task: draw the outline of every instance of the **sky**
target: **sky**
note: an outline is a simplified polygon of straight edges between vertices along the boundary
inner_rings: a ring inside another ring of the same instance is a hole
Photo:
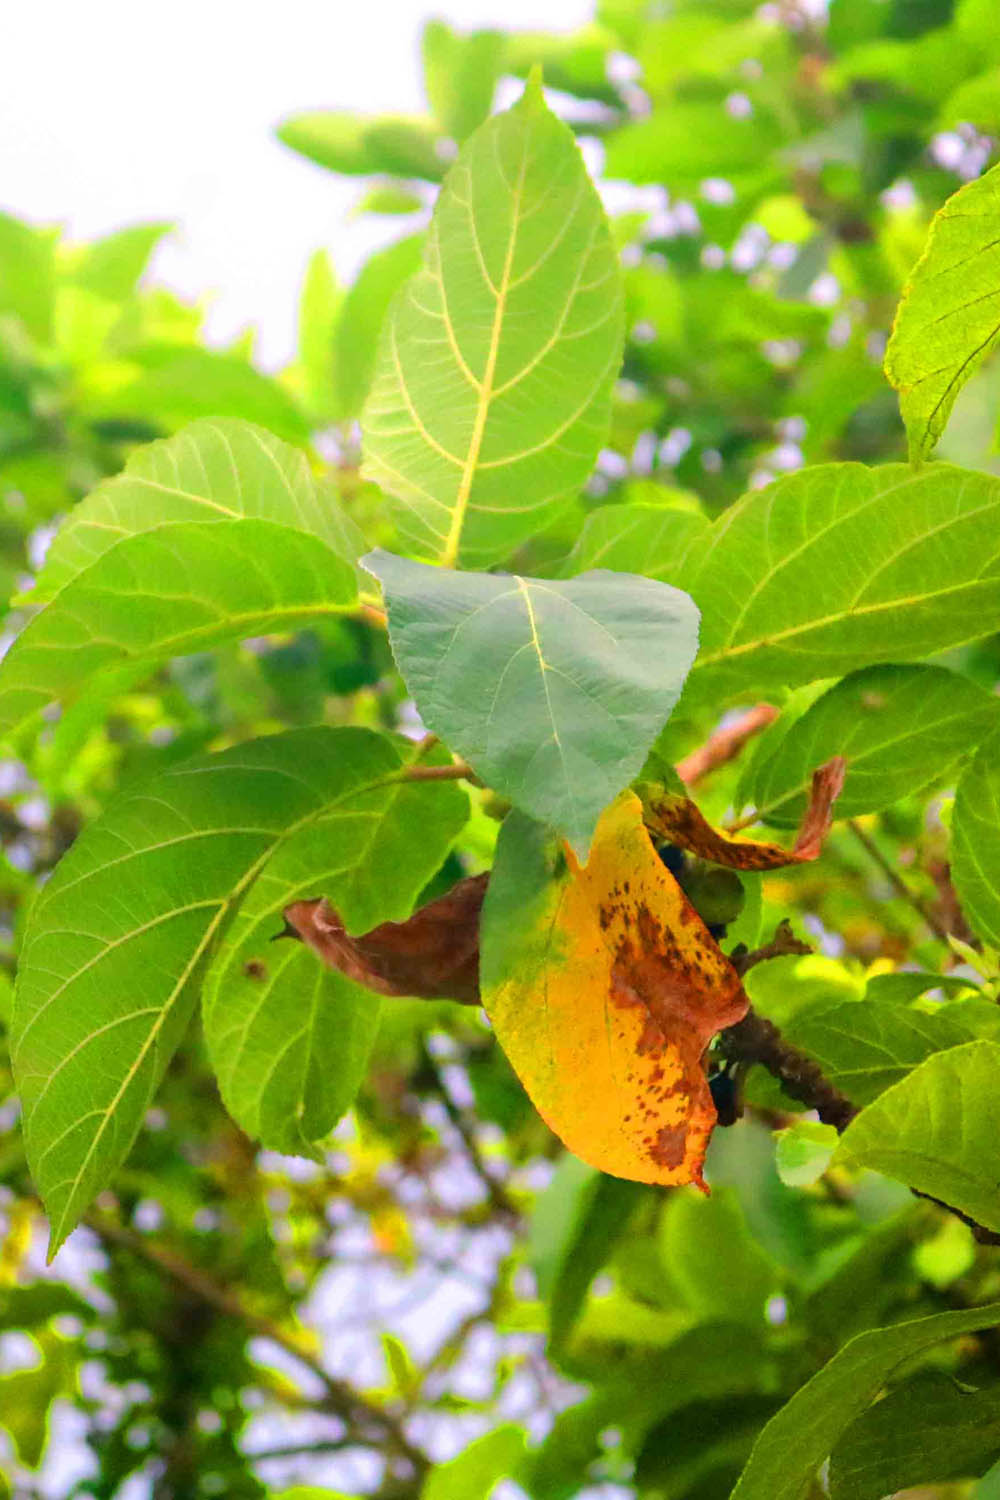
[[[213,294],[207,329],[214,340],[230,339],[251,322],[259,326],[258,358],[268,366],[292,353],[296,290],[311,250],[326,245],[344,275],[354,272],[367,249],[399,232],[389,219],[344,222],[363,182],[334,176],[298,157],[274,139],[274,127],[283,117],[300,110],[329,107],[406,113],[423,109],[418,50],[421,25],[434,14],[465,30],[484,25],[571,31],[592,16],[591,0],[415,0],[174,0],[167,6],[136,5],[135,0],[37,0],[21,5],[0,0],[0,207],[35,223],[61,223],[73,238],[90,238],[140,220],[173,221],[179,229],[155,254],[154,275],[190,297]]]

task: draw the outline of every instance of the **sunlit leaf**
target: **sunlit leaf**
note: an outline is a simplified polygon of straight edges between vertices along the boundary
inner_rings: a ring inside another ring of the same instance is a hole
[[[32,908],[18,975],[12,1045],[32,1175],[49,1213],[55,1250],[127,1153],[167,1064],[188,1025],[207,953],[277,849],[336,806],[364,840],[380,784],[384,798],[401,762],[392,742],[363,729],[291,731],[181,765],[118,797],[78,840]],[[371,909],[362,865],[340,894],[358,892],[361,914]]]
[[[1000,169],[995,168],[955,192],[935,217],[924,252],[913,271],[899,307],[885,362],[887,378],[900,393],[901,412],[908,431],[911,457],[918,460],[930,454],[945,426],[959,391],[986,357],[1000,333]],[[932,84],[935,94],[942,87],[939,68]]]
[[[1000,1043],[978,1040],[936,1052],[887,1090],[854,1119],[843,1134],[837,1155],[839,1160],[873,1169],[934,1197],[993,1230],[1000,1230],[1000,1142],[995,1125],[994,1103],[1000,1068]]]
[[[363,415],[366,473],[397,499],[396,520],[407,546],[424,556],[477,567],[500,559],[549,522],[587,479],[607,429],[611,386],[622,357],[622,308],[619,273],[604,211],[569,129],[546,109],[539,84],[531,83],[515,108],[486,122],[470,139],[448,174],[432,220],[424,267],[396,300],[382,332],[374,385]]]
[[[918,470],[891,464],[872,470],[856,463],[808,468],[747,495],[715,521],[703,547],[688,562],[678,583],[691,593],[703,614],[702,649],[690,684],[702,697],[747,694],[832,677],[888,659],[913,661],[992,632],[1000,605],[1000,478],[937,464]]]
[[[951,874],[964,912],[974,931],[986,941],[1000,947],[1000,737],[993,735],[982,747],[966,768],[958,783],[952,819]]]
[[[788,1039],[818,1061],[828,1079],[856,1105],[865,1105],[903,1078],[931,1054],[970,1040],[972,1033],[945,1008],[938,1012],[926,1012],[890,1002],[873,1003],[851,1002],[821,1010],[813,1008],[800,1017],[793,1017],[783,1030]]]
[[[701,1165],[716,1115],[701,1058],[710,1036],[741,1018],[747,1003],[738,978],[659,859],[642,824],[641,803],[629,793],[602,817],[586,867],[563,855],[540,826],[513,814],[504,822],[483,913],[481,972],[484,1004],[499,1041],[540,1113],[567,1146],[591,1165],[617,1176],[657,1183],[702,1182]]]
[[[226,1106],[248,1134],[283,1152],[311,1151],[310,1144],[327,1134],[354,1098],[366,1068],[381,1014],[378,997],[333,969],[320,965],[306,946],[293,942],[272,943],[283,927],[285,907],[321,892],[335,905],[351,932],[364,932],[382,922],[403,921],[424,885],[441,863],[468,814],[467,795],[454,783],[399,783],[377,786],[333,806],[281,844],[242,902],[206,977],[203,1007],[206,1040]],[[404,764],[397,749],[382,739],[373,744],[371,776],[395,774]]]

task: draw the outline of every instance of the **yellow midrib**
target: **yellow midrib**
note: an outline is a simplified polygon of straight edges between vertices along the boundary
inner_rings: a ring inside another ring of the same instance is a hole
[[[493,389],[506,301],[509,290],[518,230],[520,205],[527,165],[527,154],[525,150],[513,196],[511,230],[497,294],[489,348],[468,449],[457,493],[455,506],[447,538],[440,559],[443,566],[454,567],[457,561],[469,499],[484,435]]]

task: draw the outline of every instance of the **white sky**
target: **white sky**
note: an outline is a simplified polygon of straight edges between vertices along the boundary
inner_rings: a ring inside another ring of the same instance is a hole
[[[427,15],[438,15],[463,29],[492,24],[516,28],[574,29],[592,16],[591,0],[352,0],[174,0],[161,7],[129,0],[0,0],[0,207],[35,222],[61,223],[73,237],[88,238],[142,220],[175,220],[179,231],[157,252],[156,275],[187,295],[214,294],[208,329],[214,338],[229,338],[250,322],[260,326],[259,354],[266,364],[282,360],[292,349],[296,291],[310,251],[327,245],[341,271],[352,273],[368,247],[402,230],[386,218],[345,225],[345,213],[361,193],[364,180],[337,178],[283,148],[273,136],[276,123],[291,112],[323,106],[406,113],[423,109],[417,39]]]

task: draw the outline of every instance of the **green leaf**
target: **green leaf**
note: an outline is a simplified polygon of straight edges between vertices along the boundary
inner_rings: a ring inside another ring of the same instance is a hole
[[[160,222],[129,226],[81,247],[74,259],[70,278],[74,284],[112,302],[123,302],[133,293],[152,252],[173,226],[168,223]]]
[[[425,88],[428,99],[446,135],[460,143],[487,118],[491,109],[502,56],[503,38],[499,31],[480,30],[463,36],[441,20],[432,20],[425,25],[421,39]]]
[[[830,1467],[830,1493],[833,1500],[881,1500],[885,1496],[920,1485],[978,1476],[1000,1453],[1000,1391],[994,1384],[974,1391],[959,1385],[946,1374],[928,1372],[895,1390],[864,1412],[847,1430],[832,1451]]]
[[[807,1119],[794,1121],[791,1126],[776,1133],[775,1160],[778,1173],[783,1183],[792,1187],[808,1186],[817,1181],[825,1171],[837,1144],[838,1136],[835,1127]]]
[[[374,384],[363,417],[367,474],[395,497],[397,523],[408,548],[451,565],[482,566],[499,560],[550,522],[587,479],[608,428],[610,393],[622,357],[622,300],[620,278],[606,217],[569,128],[546,109],[539,84],[530,83],[516,107],[479,127],[452,166],[436,205],[423,268],[396,299],[381,336]]]
[[[273,946],[271,941],[283,928],[283,909],[296,900],[325,895],[352,932],[365,932],[385,921],[404,921],[428,880],[439,867],[468,816],[468,795],[455,784],[388,782],[331,808],[283,842],[246,896],[223,941],[205,982],[203,1004],[205,1037],[227,1109],[250,1136],[281,1152],[315,1154],[311,1143],[325,1137],[352,1102],[363,1077],[379,1022],[380,998],[319,963],[310,949],[294,941]],[[372,781],[397,774],[405,763],[395,744],[372,739],[370,767]]]
[[[563,571],[569,577],[596,568],[636,573],[672,583],[679,577],[685,556],[708,534],[709,524],[703,516],[692,511],[660,505],[629,503],[601,507],[589,515]]]
[[[898,390],[912,460],[928,457],[944,429],[958,393],[986,356],[1000,333],[1000,167],[961,187],[935,216],[925,248],[904,291],[886,354],[885,371],[890,383]]]
[[[306,403],[318,426],[338,419],[339,415],[335,395],[334,339],[345,297],[327,252],[319,250],[310,257],[303,284],[298,311],[298,368],[296,372]]]
[[[697,647],[697,612],[686,596],[667,585],[629,575],[595,572],[564,582],[446,571],[376,551],[365,558],[365,566],[383,582],[388,606],[390,639],[394,654],[425,725],[468,761],[487,784],[536,818],[555,826],[584,859],[599,813],[639,771],[649,747],[674,706]]]
[[[310,433],[309,423],[298,402],[277,381],[257,370],[247,359],[233,353],[165,344],[145,347],[131,354],[138,368],[133,379],[105,393],[87,397],[86,412],[91,421],[136,419],[170,431],[200,419],[240,419],[258,424],[291,443],[307,443]]]
[[[985,1473],[971,1495],[969,1500],[1000,1500],[1000,1460]]]
[[[423,234],[414,234],[375,252],[366,262],[345,297],[334,334],[333,365],[338,419],[350,419],[359,415],[370,390],[375,368],[377,340],[390,304],[401,284],[419,268],[424,240]]]
[[[322,539],[331,550],[349,555],[361,537],[330,496],[317,486],[304,453],[243,420],[198,420],[172,437],[135,449],[121,474],[98,485],[83,502],[76,506],[53,540],[33,591],[25,597],[30,604],[49,598],[121,540],[165,526],[190,522],[223,523],[246,518],[273,522]]]
[[[324,814],[370,811],[375,784],[385,786],[397,772],[400,757],[391,742],[365,729],[296,730],[174,767],[145,784],[121,794],[74,845],[32,907],[18,975],[12,1043],[14,1073],[22,1098],[29,1165],[51,1219],[53,1253],[128,1152],[161,1076],[189,1021],[205,959],[236,908],[280,846]],[[370,912],[363,867],[345,886],[348,921]]]
[[[0,732],[10,731],[53,701],[70,702],[86,690],[99,692],[103,681],[130,682],[162,661],[232,639],[292,628],[351,606],[357,597],[356,530],[313,485],[300,455],[240,424],[197,424],[185,434],[146,451],[122,477],[101,486],[77,511],[54,545],[37,587],[45,605],[23,630],[0,667]]]
[[[852,463],[807,468],[746,496],[719,518],[678,581],[693,596],[703,613],[702,648],[691,682],[703,695],[743,694],[794,686],[891,659],[911,661],[991,633],[1000,607],[1000,480],[991,475],[936,464],[917,471],[900,464],[871,469]]]
[[[852,817],[881,810],[898,800],[944,780],[957,759],[971,751],[1000,721],[1000,702],[968,679],[941,667],[925,666],[874,666],[849,675],[820,697],[787,731],[773,755],[756,763],[751,796],[761,819],[778,827],[798,827],[805,810],[812,772],[836,753],[847,757],[847,775],[836,805],[837,818]]]
[[[298,114],[284,121],[277,131],[278,138],[286,145],[319,165],[336,172],[351,175],[368,175],[380,173],[438,181],[444,173],[445,157],[439,150],[439,138],[433,123],[425,118],[392,115],[364,116],[344,111],[314,111]]]
[[[5,213],[0,212],[0,313],[13,313],[19,318],[30,335],[41,342],[51,339],[55,284],[55,256],[56,232],[35,228]]]
[[[789,1021],[783,1029],[789,1040],[815,1058],[831,1081],[858,1106],[866,1105],[934,1053],[970,1041],[970,1032],[945,1010],[930,1013],[891,1003],[872,1004],[863,1001],[845,1003],[818,1012],[814,1009]]]
[[[660,1221],[659,1250],[669,1276],[693,1311],[707,1319],[730,1319],[763,1326],[766,1301],[780,1288],[777,1268],[750,1233],[739,1199],[732,1187],[714,1187],[710,1198],[689,1189],[672,1196]]]
[[[864,998],[868,1003],[881,1005],[887,1003],[906,1005],[930,991],[941,989],[945,995],[957,994],[974,987],[971,980],[954,975],[944,975],[927,971],[899,970],[891,973],[878,974],[867,981]]]
[[[866,1409],[898,1365],[945,1340],[993,1326],[1000,1320],[1000,1302],[971,1309],[935,1315],[861,1333],[847,1343],[826,1366],[792,1397],[762,1431],[730,1500],[803,1500],[816,1471],[826,1458],[842,1432]]]
[[[982,746],[961,777],[957,787],[951,827],[951,875],[964,913],[979,938],[1000,947],[1000,762],[998,758],[1000,736],[994,735]]]
[[[564,1346],[572,1330],[592,1282],[630,1222],[645,1190],[642,1186],[598,1172],[567,1153],[560,1162],[555,1177],[540,1200],[531,1224],[532,1260],[539,1283],[539,1292],[548,1301],[550,1352],[556,1354]]]
[[[487,1500],[496,1484],[517,1469],[525,1454],[525,1431],[518,1426],[504,1424],[474,1441],[454,1459],[435,1466],[426,1479],[420,1493],[421,1500]]]
[[[841,1138],[836,1160],[877,1170],[937,1199],[991,1229],[1000,1231],[1000,1146],[995,1119],[995,1099],[1000,1067],[1000,1043],[976,1040],[935,1053],[881,1095],[853,1120]]]

